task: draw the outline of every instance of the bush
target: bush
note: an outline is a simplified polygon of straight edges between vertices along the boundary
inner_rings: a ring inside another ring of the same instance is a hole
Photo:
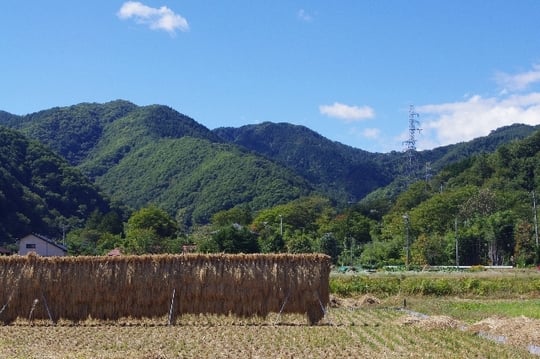
[[[343,296],[351,296],[370,293],[375,295],[390,296],[399,294],[406,295],[449,296],[487,296],[506,297],[531,293],[537,295],[540,291],[540,279],[536,276],[524,276],[520,275],[510,276],[501,275],[474,277],[479,275],[471,273],[460,276],[439,274],[426,276],[418,274],[408,275],[401,273],[386,273],[388,274],[356,275],[335,275],[330,278],[330,289],[332,293]]]

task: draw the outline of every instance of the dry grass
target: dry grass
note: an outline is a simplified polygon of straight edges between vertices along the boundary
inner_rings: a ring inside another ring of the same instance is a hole
[[[55,322],[62,319],[81,321],[90,318],[106,320],[115,320],[126,317],[141,318],[159,317],[171,312],[173,319],[180,315],[201,313],[226,315],[231,314],[242,317],[255,316],[266,317],[270,312],[305,313],[312,324],[321,319],[329,299],[329,283],[330,257],[323,255],[295,255],[287,254],[265,255],[215,255],[194,254],[190,255],[171,255],[108,257],[67,257],[45,258],[34,256],[0,258],[0,307],[0,320],[7,324],[19,318],[49,319]]]
[[[468,327],[468,330],[477,334],[486,334],[493,336],[504,337],[507,343],[519,346],[526,346],[533,344],[540,348],[540,320],[528,318],[523,316],[521,317],[512,318],[498,317],[492,317],[484,319]]]
[[[410,314],[398,310],[369,305],[360,308],[340,307],[331,309],[321,323],[315,326],[306,326],[304,316],[291,314],[281,316],[271,315],[266,318],[241,318],[230,316],[208,316],[186,315],[174,326],[163,325],[165,318],[148,320],[127,319],[113,324],[90,320],[73,327],[68,321],[56,326],[40,325],[19,321],[9,326],[0,326],[0,358],[157,358],[391,358],[533,358],[522,345],[497,343],[470,331],[466,331],[447,324],[454,322],[449,318],[426,319],[424,323],[405,323]]]
[[[424,317],[416,315],[408,315],[406,316],[400,317],[397,323],[403,325],[412,325],[420,327],[426,329],[455,329],[464,327],[464,324],[457,320],[448,316],[432,316]]]

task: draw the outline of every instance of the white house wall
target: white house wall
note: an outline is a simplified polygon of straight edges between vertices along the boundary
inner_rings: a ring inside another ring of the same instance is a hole
[[[42,256],[64,256],[65,252],[60,248],[56,246],[33,235],[29,235],[21,239],[19,245],[19,255],[26,255],[32,252]],[[27,248],[28,246],[34,244],[36,248]]]

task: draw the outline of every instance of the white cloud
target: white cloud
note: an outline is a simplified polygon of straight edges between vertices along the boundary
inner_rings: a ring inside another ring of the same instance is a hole
[[[473,96],[463,101],[439,104],[417,106],[416,110],[421,116],[422,139],[427,137],[427,141],[419,140],[419,149],[424,149],[471,140],[475,138],[487,135],[492,131],[500,127],[517,123],[532,125],[540,124],[540,92],[531,92],[533,93],[490,97],[485,98],[478,95]],[[429,148],[424,144],[429,143]]]
[[[303,21],[307,22],[311,22],[313,20],[313,16],[308,13],[308,12],[303,9],[300,9],[297,14],[298,18]]]
[[[186,19],[172,11],[172,10],[165,6],[158,8],[153,8],[136,1],[128,1],[124,2],[117,14],[118,17],[123,20],[133,18],[137,23],[147,25],[153,30],[163,30],[168,32],[169,34],[174,35],[177,29],[184,32],[189,30],[189,25]]]
[[[363,137],[371,139],[377,139],[380,135],[380,129],[376,128],[367,128],[362,131],[362,133]]]
[[[507,73],[502,72],[498,72],[495,76],[496,81],[503,89],[503,93],[510,91],[517,91],[525,89],[530,85],[536,83],[540,82],[540,64],[534,64],[532,70],[525,72],[511,75]]]
[[[327,116],[341,119],[347,122],[352,122],[359,121],[372,118],[375,116],[375,112],[372,107],[366,106],[359,107],[357,106],[351,106],[336,102],[331,105],[323,105],[319,106],[320,113]]]

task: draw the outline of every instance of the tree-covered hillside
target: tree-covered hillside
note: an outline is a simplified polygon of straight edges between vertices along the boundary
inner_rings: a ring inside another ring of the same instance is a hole
[[[380,224],[381,231],[362,254],[364,261],[382,262],[401,262],[404,257],[403,248],[407,248],[406,238],[410,241],[410,260],[412,264],[493,264],[532,264],[540,260],[534,230],[534,200],[540,184],[540,130],[529,137],[500,146],[494,153],[477,155],[446,167],[428,181],[419,181],[399,196]]]
[[[500,145],[512,141],[522,139],[534,132],[537,127],[522,125],[514,125],[501,128],[484,137],[461,143],[418,152],[414,154],[414,166],[412,173],[408,165],[409,159],[405,152],[371,153],[332,141],[303,126],[280,123],[265,122],[260,124],[243,126],[238,128],[218,128],[213,131],[225,140],[242,146],[254,152],[272,159],[307,179],[320,191],[338,202],[345,203],[355,202],[374,192],[370,197],[371,203],[392,200],[407,187],[412,179],[435,175],[443,167],[476,154],[493,152]]]
[[[331,256],[336,263],[342,265],[361,265],[365,267],[380,267],[387,265],[421,268],[431,265],[531,265],[540,263],[540,247],[536,230],[537,220],[534,210],[538,205],[540,178],[540,130],[525,139],[512,141],[497,148],[495,152],[478,154],[447,166],[436,175],[413,182],[384,208],[373,208],[365,201],[343,209],[336,208],[326,199],[315,196],[304,198],[249,214],[242,207],[216,213],[212,220],[212,236],[196,237],[196,243],[205,250],[222,251],[242,251],[255,242],[261,252],[323,252]],[[259,235],[254,238],[234,223],[243,223]]]
[[[130,152],[115,166],[97,179],[97,184],[106,189],[114,198],[127,204],[134,208],[140,208],[149,203],[155,203],[175,216],[182,223],[189,226],[196,223],[207,223],[215,212],[231,208],[239,204],[247,205],[256,211],[280,203],[285,203],[311,192],[310,185],[300,177],[268,160],[241,150],[233,145],[212,142],[208,140],[188,137],[177,139],[165,139],[157,140]]]
[[[105,212],[109,210],[109,204],[100,194],[95,186],[76,169],[70,166],[65,160],[37,141],[28,139],[16,131],[0,126],[0,244],[6,244],[13,243],[24,235],[34,232],[60,237],[64,228],[68,229],[81,223],[95,210]]]
[[[79,165],[93,148],[97,145],[107,125],[135,110],[137,106],[126,101],[114,101],[104,105],[85,103],[67,107],[58,107],[33,113],[4,123],[6,125],[19,130],[24,134],[39,141],[53,150],[66,159],[73,165]]]
[[[500,144],[524,137],[535,129],[529,126],[515,125],[495,131],[489,136],[468,142],[415,153],[417,169],[410,178],[406,168],[407,156],[404,152],[371,153],[328,140],[306,127],[282,123],[265,123],[234,128],[222,128],[211,131],[194,120],[166,106],[138,106],[126,101],[119,100],[101,104],[87,103],[66,107],[58,107],[23,116],[0,112],[0,124],[17,129],[22,133],[43,143],[77,167],[117,203],[128,204],[134,211],[150,204],[163,208],[178,221],[187,226],[207,223],[215,213],[245,204],[254,210],[280,205],[305,195],[316,193],[327,198],[338,208],[343,208],[363,199],[362,206],[381,216],[391,208],[397,197],[415,178],[434,178],[444,166],[476,154],[493,152]],[[431,172],[423,172],[426,163],[430,164]],[[467,162],[461,162],[458,166],[465,168]]]
[[[362,150],[353,148],[327,139],[306,127],[284,123],[274,123],[266,122],[261,124],[243,126],[239,128],[218,128],[213,131],[227,141],[240,145],[256,153],[266,156],[291,169],[312,183],[323,193],[342,203],[357,201],[373,190],[390,183],[397,172],[395,167],[385,165],[384,161],[378,156]]]
[[[446,166],[478,154],[485,153],[490,153],[496,151],[499,146],[528,137],[540,128],[540,126],[533,126],[521,124],[514,124],[509,126],[505,126],[492,131],[489,135],[477,138],[470,141],[455,144],[436,148],[431,150],[421,151],[418,154],[420,163],[429,163],[435,172]]]
[[[93,171],[92,162],[97,166],[103,161],[107,166],[109,157],[119,157],[141,144],[162,138],[180,138],[184,136],[188,136],[218,140],[215,136],[207,129],[192,119],[168,107],[156,105],[140,107],[126,101],[118,100],[103,104],[85,103],[67,107],[58,107],[19,117],[0,117],[0,122],[12,127],[50,147],[74,165],[87,164],[83,166]]]
[[[152,203],[166,210],[187,225],[208,222],[213,213],[243,203],[257,209],[289,201],[314,191],[311,184],[303,178],[267,159],[257,155],[248,153],[233,144],[227,144],[215,134],[192,119],[165,106],[154,105],[140,107],[125,101],[118,100],[104,104],[84,104],[46,110],[24,116],[13,116],[3,115],[0,120],[48,146],[67,159],[98,184],[114,201],[125,204],[137,209]]]

